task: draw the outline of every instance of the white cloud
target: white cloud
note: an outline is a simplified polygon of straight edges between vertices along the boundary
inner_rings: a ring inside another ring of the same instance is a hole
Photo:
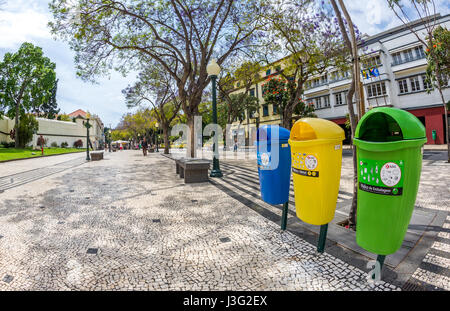
[[[372,0],[368,1],[354,0],[344,0],[346,6],[354,22],[363,33],[367,33],[369,35],[374,35],[394,27],[401,25],[402,23],[395,15],[393,11],[389,8],[387,0]],[[448,14],[450,10],[449,0],[435,0],[436,8],[436,13],[440,13],[442,15]],[[416,12],[412,6],[410,1],[401,1],[406,5],[406,9],[412,21],[413,20],[418,17]]]
[[[6,52],[16,52],[23,42],[30,42],[42,48],[45,56],[50,58],[56,65],[56,73],[59,80],[57,96],[57,102],[62,112],[69,113],[78,109],[82,109],[99,115],[105,125],[111,124],[115,126],[119,121],[121,117],[127,110],[121,90],[134,81],[137,73],[132,73],[126,79],[117,73],[113,72],[110,79],[106,78],[98,78],[98,84],[86,83],[77,78],[74,63],[74,52],[69,49],[67,43],[53,40],[47,24],[51,18],[47,0],[7,0],[7,4],[0,13],[0,61]]]
[[[48,14],[40,7],[36,1],[15,1],[9,0],[0,13],[0,48],[12,48],[21,43],[27,41],[33,42],[36,38],[50,38],[51,35],[47,26],[48,20]]]

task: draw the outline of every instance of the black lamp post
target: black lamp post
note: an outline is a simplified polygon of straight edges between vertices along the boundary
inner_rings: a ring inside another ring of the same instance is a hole
[[[159,124],[157,121],[155,125],[157,130],[156,139],[156,152],[159,152],[158,140],[159,130]]]
[[[109,152],[111,152],[111,132],[110,128],[108,132],[109,136],[108,134],[109,140],[108,139],[109,144]]]
[[[89,113],[86,115],[87,121],[85,123],[85,127],[87,128],[87,132],[86,153],[86,160],[88,161],[92,160],[90,159],[89,148],[89,128],[91,128],[92,127],[90,123],[89,122],[90,118],[90,114]]]
[[[254,113],[254,117],[256,122],[256,128],[258,131],[259,125],[259,114],[258,110]]]
[[[217,114],[216,91],[216,79],[220,72],[220,68],[215,59],[214,58],[207,67],[207,74],[211,77],[212,85],[212,103],[213,123],[217,126]],[[214,136],[213,153],[213,168],[210,174],[210,177],[222,177],[223,175],[220,169],[219,161],[218,146],[218,137],[216,132]]]

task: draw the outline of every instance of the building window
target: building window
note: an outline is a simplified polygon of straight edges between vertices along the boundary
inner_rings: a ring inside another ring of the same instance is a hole
[[[278,105],[273,105],[273,115],[275,115],[279,113],[278,109]]]
[[[418,59],[423,58],[425,58],[425,54],[423,48],[423,46],[419,46],[415,48],[416,56]]]
[[[336,104],[336,106],[344,105],[345,103],[344,92],[340,92],[340,93],[335,94]]]
[[[255,96],[255,89],[254,88],[249,91],[250,92],[250,96],[256,97]]]
[[[368,98],[386,95],[386,89],[385,82],[378,82],[380,83],[376,83],[368,85],[367,88]]]
[[[368,68],[379,67],[377,66],[381,65],[381,59],[379,55],[372,57],[367,59],[362,62],[363,64],[363,68]]]
[[[426,78],[426,75],[422,75],[422,77],[421,75],[423,84],[425,90],[432,89],[432,87],[431,83],[428,82]]]
[[[326,73],[325,75],[321,76],[321,83],[323,84],[328,82],[328,77]]]
[[[270,75],[271,73],[271,69],[268,69],[266,72],[266,76]]]
[[[316,97],[314,101],[315,101],[315,105],[316,109],[320,109],[322,108],[322,104],[321,97]]]
[[[317,87],[319,84],[319,78],[317,78],[313,80],[312,83],[313,87]]]
[[[419,91],[420,91],[421,88],[420,87],[419,77],[417,76],[413,77],[411,77],[410,80],[411,86],[411,90],[412,92]]]
[[[402,63],[402,59],[401,54],[399,51],[398,53],[394,53],[392,56],[394,61],[394,65],[400,64]]]
[[[330,97],[331,96],[327,95],[323,97],[324,101],[324,106],[325,108],[329,108],[330,106]]]
[[[405,62],[408,62],[414,60],[413,51],[412,49],[408,49],[403,52],[405,56]]]
[[[269,105],[263,105],[263,115],[264,117],[269,115],[268,106]]]
[[[408,93],[408,90],[407,79],[403,79],[398,81],[400,92],[400,94]]]

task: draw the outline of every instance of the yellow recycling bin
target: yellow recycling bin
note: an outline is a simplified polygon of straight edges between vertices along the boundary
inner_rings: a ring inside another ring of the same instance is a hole
[[[297,121],[292,128],[289,141],[291,147],[293,180],[294,188],[296,212],[298,217],[304,222],[315,225],[324,225],[329,223],[334,217],[339,189],[341,171],[342,155],[342,142],[345,138],[344,130],[335,123],[327,120],[316,118],[305,118]]]

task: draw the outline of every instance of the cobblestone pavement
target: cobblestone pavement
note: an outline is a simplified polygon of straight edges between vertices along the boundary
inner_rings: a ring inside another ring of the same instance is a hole
[[[315,246],[289,232],[280,232],[279,226],[218,189],[213,183],[186,185],[176,176],[173,161],[158,154],[150,154],[145,158],[137,151],[123,151],[105,155],[105,160],[79,165],[1,192],[0,213],[0,290],[399,290],[394,286],[382,281],[376,284],[369,283],[366,278],[366,272],[328,253],[318,254]]]
[[[442,212],[447,214],[443,227],[427,229],[437,231],[437,235],[430,248],[422,257],[424,257],[417,269],[409,272],[411,278],[404,285],[404,289],[413,290],[450,290],[450,217],[448,213],[450,209],[450,164],[444,162],[446,152],[425,151],[423,165],[415,209],[432,212]],[[224,161],[222,166],[225,173],[230,175],[219,182],[230,191],[244,199],[251,201],[258,201],[259,206],[275,214],[280,214],[280,208],[264,203],[260,199],[257,169],[253,160],[234,160],[228,156],[228,160]],[[338,204],[351,204],[353,185],[353,169],[350,153],[343,157],[342,170],[338,200]],[[292,183],[289,208],[291,217],[295,218],[295,208]]]

